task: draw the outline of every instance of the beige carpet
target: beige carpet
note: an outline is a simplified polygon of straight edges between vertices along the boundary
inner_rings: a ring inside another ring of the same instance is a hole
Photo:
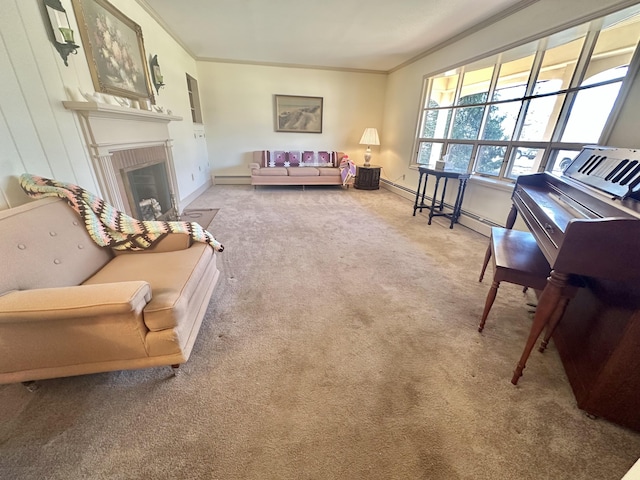
[[[553,343],[544,355],[535,351],[517,388],[509,382],[531,321],[520,287],[502,285],[483,335],[475,330],[489,284],[476,282],[488,239],[459,225],[451,231],[441,217],[428,227],[425,213],[412,217],[412,203],[385,190],[365,191],[335,187],[305,189],[215,185],[190,206],[197,208],[220,207],[209,229],[227,248],[219,257],[222,275],[191,357],[180,376],[172,379],[168,368],[109,373],[43,381],[35,394],[18,385],[0,386],[0,478],[5,479],[470,479],[620,479],[640,455],[640,435],[603,420],[592,420],[577,408]]]

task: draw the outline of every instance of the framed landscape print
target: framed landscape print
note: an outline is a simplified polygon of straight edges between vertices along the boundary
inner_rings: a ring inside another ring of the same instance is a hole
[[[323,103],[323,97],[292,96],[288,95],[275,95],[275,128],[277,132],[322,133]]]
[[[71,0],[86,53],[90,71],[96,91],[135,99],[146,98],[153,100],[141,28],[106,0]]]

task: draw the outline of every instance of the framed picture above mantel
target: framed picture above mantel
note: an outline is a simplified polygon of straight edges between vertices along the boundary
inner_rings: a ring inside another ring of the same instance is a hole
[[[294,96],[290,95],[275,95],[275,132],[321,133],[322,133],[323,107],[323,97]]]
[[[135,99],[148,98],[155,104],[151,86],[141,27],[117,9],[106,0],[72,0],[73,7],[82,41],[84,46],[95,91]]]

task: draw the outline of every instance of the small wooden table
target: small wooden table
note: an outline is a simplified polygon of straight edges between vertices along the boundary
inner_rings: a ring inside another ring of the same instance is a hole
[[[368,166],[356,166],[356,176],[354,186],[357,189],[372,190],[379,189],[379,183],[381,167],[374,165]]]
[[[419,182],[416,194],[413,212],[414,217],[418,208],[422,212],[423,208],[430,208],[428,225],[431,225],[433,216],[443,216],[451,220],[450,227],[451,230],[456,222],[457,223],[460,213],[467,181],[470,177],[470,174],[451,170],[438,170],[426,167],[419,167]],[[456,199],[452,213],[447,213],[443,212],[444,204],[444,200],[447,184],[449,178],[457,179],[459,181]],[[425,205],[424,201],[428,177],[430,174],[436,176],[436,182],[432,200],[430,205]],[[445,179],[439,202],[437,199],[439,184],[442,178]]]

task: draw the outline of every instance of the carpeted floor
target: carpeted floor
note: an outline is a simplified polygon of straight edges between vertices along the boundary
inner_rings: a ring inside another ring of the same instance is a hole
[[[5,479],[436,479],[572,479],[620,479],[640,453],[640,435],[603,420],[592,420],[578,409],[552,341],[545,355],[534,352],[517,387],[509,381],[532,321],[521,288],[503,284],[483,334],[475,330],[490,283],[476,282],[488,239],[461,226],[450,230],[442,218],[427,226],[426,213],[412,217],[412,203],[389,192],[322,187],[302,189],[283,187],[214,186],[189,206],[196,208],[221,208],[208,229],[227,247],[218,258],[222,273],[190,360],[175,379],[167,367],[42,381],[34,394],[19,385],[0,386],[0,478]]]

